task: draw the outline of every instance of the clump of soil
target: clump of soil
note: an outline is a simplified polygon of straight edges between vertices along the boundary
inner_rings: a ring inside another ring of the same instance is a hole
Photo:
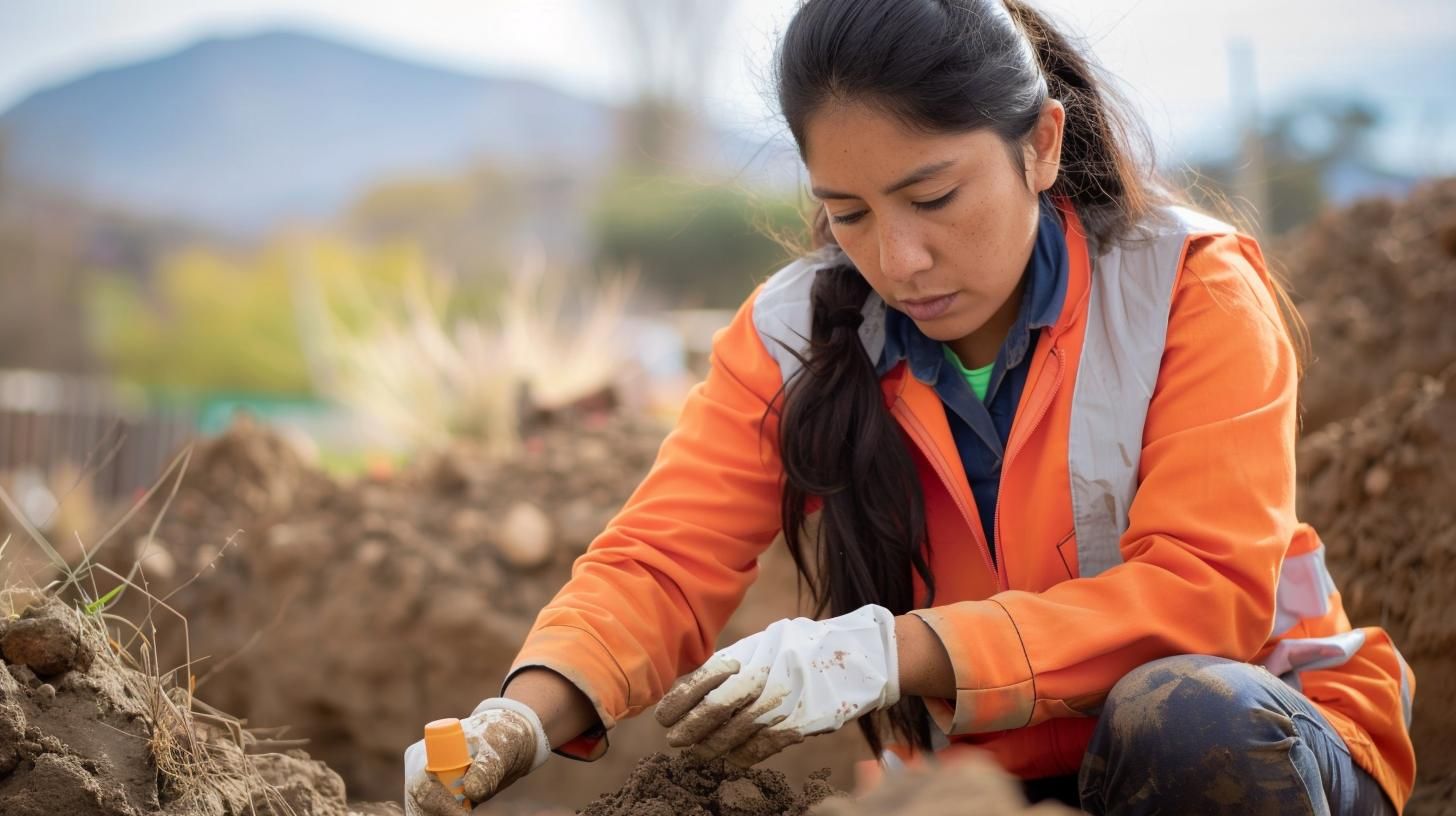
[[[827,782],[831,772],[827,768],[810,774],[802,790],[796,791],[782,772],[766,768],[739,768],[724,760],[699,760],[685,753],[670,756],[659,751],[642,760],[619,790],[600,797],[581,811],[582,816],[798,816],[827,798],[843,794]]]
[[[1315,526],[1326,546],[1328,562],[1353,625],[1379,625],[1388,630],[1417,677],[1412,731],[1420,773],[1409,813],[1449,812],[1456,802],[1456,711],[1448,702],[1456,697],[1456,364],[1437,376],[1401,375],[1385,394],[1354,416],[1310,435],[1299,445],[1300,517]]]
[[[1456,178],[1420,186],[1406,200],[1371,199],[1324,215],[1283,243],[1269,246],[1271,259],[1286,268],[1297,306],[1308,325],[1314,358],[1300,389],[1305,427],[1317,430],[1329,422],[1349,417],[1385,390],[1392,372],[1409,371],[1433,376],[1456,360],[1456,239]]]
[[[939,816],[954,813],[975,814],[979,816],[1019,816],[1023,814],[1055,816],[1080,812],[1054,802],[1044,802],[1029,806],[1016,780],[989,760],[972,758],[959,758],[932,766],[920,766],[886,775],[882,783],[866,795],[854,799],[836,798],[827,800],[810,810],[811,816]]]
[[[229,816],[247,813],[262,816],[344,816],[351,813],[340,777],[296,748],[283,753],[248,753],[257,746],[249,732],[219,727],[230,723],[224,718],[194,716],[184,693],[127,665],[95,619],[43,596],[18,615],[0,618],[0,811],[11,816],[69,813],[103,816]],[[373,805],[368,812],[390,813],[390,806]],[[20,595],[7,592],[4,607]]]

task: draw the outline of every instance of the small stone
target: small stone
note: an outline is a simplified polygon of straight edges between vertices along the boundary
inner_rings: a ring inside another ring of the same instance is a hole
[[[1378,497],[1387,492],[1392,482],[1392,477],[1388,469],[1381,465],[1376,465],[1366,472],[1364,483],[1364,489],[1367,495],[1373,497]]]
[[[44,705],[54,701],[57,692],[55,686],[49,683],[43,683],[35,689],[35,697],[40,704]]]
[[[497,548],[502,558],[510,565],[519,569],[529,569],[540,566],[548,561],[552,554],[552,533],[550,521],[540,509],[528,502],[519,502],[510,508],[505,515],[498,533]]]
[[[172,580],[176,573],[176,561],[165,545],[161,540],[150,537],[143,537],[137,541],[135,548],[137,560],[141,562],[141,568],[149,579],[159,580],[164,582]]]

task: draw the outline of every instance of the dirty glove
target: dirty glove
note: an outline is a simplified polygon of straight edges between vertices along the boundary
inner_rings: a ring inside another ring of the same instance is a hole
[[[726,754],[731,762],[747,767],[811,735],[833,731],[863,714],[892,705],[899,700],[898,665],[894,615],[882,606],[868,605],[848,614],[822,621],[805,618],[785,619],[714,654],[662,699],[656,710],[657,721],[668,728],[667,741],[674,747],[693,746],[694,753],[706,759]]]
[[[462,779],[465,798],[475,805],[485,801],[522,776],[540,766],[550,755],[550,747],[538,716],[531,708],[515,700],[497,697],[483,700],[470,716],[461,721],[472,763]],[[406,816],[457,816],[465,810],[458,795],[444,787],[433,775],[427,772],[424,739],[408,747],[404,754],[405,775],[404,808]]]

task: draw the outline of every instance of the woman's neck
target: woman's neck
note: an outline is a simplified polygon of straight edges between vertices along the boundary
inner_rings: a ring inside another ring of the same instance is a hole
[[[994,363],[1001,347],[1019,315],[1026,283],[1026,277],[1024,273],[1021,280],[999,310],[981,327],[965,337],[946,343],[967,369],[976,369]]]

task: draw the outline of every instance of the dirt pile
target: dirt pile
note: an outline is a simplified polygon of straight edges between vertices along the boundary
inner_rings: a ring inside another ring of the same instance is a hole
[[[880,785],[863,797],[827,799],[810,811],[810,816],[939,816],[954,813],[975,814],[979,816],[1019,816],[1023,814],[1055,816],[1080,812],[1050,801],[1029,806],[1017,781],[987,759],[959,758],[932,767],[916,767],[903,772],[888,774]]]
[[[494,459],[468,446],[455,446],[395,475],[342,483],[327,478],[271,431],[245,421],[195,450],[188,473],[143,560],[151,589],[188,618],[198,695],[258,727],[288,726],[287,736],[308,739],[307,750],[341,775],[354,795],[393,800],[402,786],[400,755],[428,720],[465,713],[494,693],[536,613],[568,578],[571,562],[605,526],[649,468],[665,430],[624,420],[543,429],[511,460]],[[649,717],[616,728],[608,757],[590,765],[555,759],[491,804],[529,809],[544,803],[575,806],[619,785],[639,757],[667,746]],[[778,552],[765,557],[765,574],[723,637],[734,640],[796,611],[793,570]],[[783,758],[773,766],[800,772],[828,764],[847,773],[856,740],[851,733],[823,741],[810,756]],[[155,512],[148,508],[128,527],[109,565],[121,572],[141,550]],[[177,641],[162,642],[163,664],[178,665],[186,661]],[[137,599],[127,597],[120,608],[135,616]]]
[[[1456,697],[1456,364],[1437,376],[1401,375],[1387,393],[1354,416],[1309,435],[1299,446],[1300,517],[1316,526],[1327,548],[1327,559],[1354,625],[1381,625],[1389,631],[1418,678],[1412,728],[1420,773],[1410,813],[1449,812],[1456,807],[1456,715],[1449,702]]]
[[[503,463],[460,445],[398,474],[343,484],[327,478],[269,430],[245,421],[195,450],[187,475],[149,548],[145,535],[156,513],[149,509],[134,520],[110,566],[122,572],[142,550],[152,593],[163,596],[188,619],[199,696],[258,725],[286,725],[310,742],[310,750],[372,798],[395,798],[400,787],[400,754],[428,720],[467,712],[498,683],[535,614],[565,581],[570,565],[640,481],[655,454],[663,432],[621,423],[574,431],[555,429],[529,440],[520,459]],[[176,642],[163,643],[162,662],[184,663]]]
[[[1349,417],[1385,390],[1392,374],[1405,371],[1434,375],[1456,360],[1456,200],[1456,178],[1420,186],[1407,200],[1372,199],[1326,214],[1285,242],[1269,246],[1270,258],[1287,270],[1296,304],[1309,327],[1314,360],[1300,389],[1305,427],[1314,431],[1331,421]]]
[[[393,806],[375,805],[353,810],[346,804],[344,786],[338,775],[295,748],[283,753],[249,753],[258,746],[250,733],[230,727],[225,717],[196,715],[182,690],[168,687],[126,664],[95,618],[48,599],[39,599],[14,618],[7,613],[16,594],[7,594],[0,627],[0,813],[22,816],[63,813],[105,816],[218,816],[253,813],[263,816],[342,816],[353,813],[391,813]]]
[[[798,816],[826,798],[842,794],[827,781],[831,773],[827,768],[810,774],[801,791],[796,791],[782,772],[766,768],[741,769],[723,760],[697,760],[686,754],[669,755],[658,752],[641,760],[625,783],[615,792],[601,796],[581,811],[582,816]]]

